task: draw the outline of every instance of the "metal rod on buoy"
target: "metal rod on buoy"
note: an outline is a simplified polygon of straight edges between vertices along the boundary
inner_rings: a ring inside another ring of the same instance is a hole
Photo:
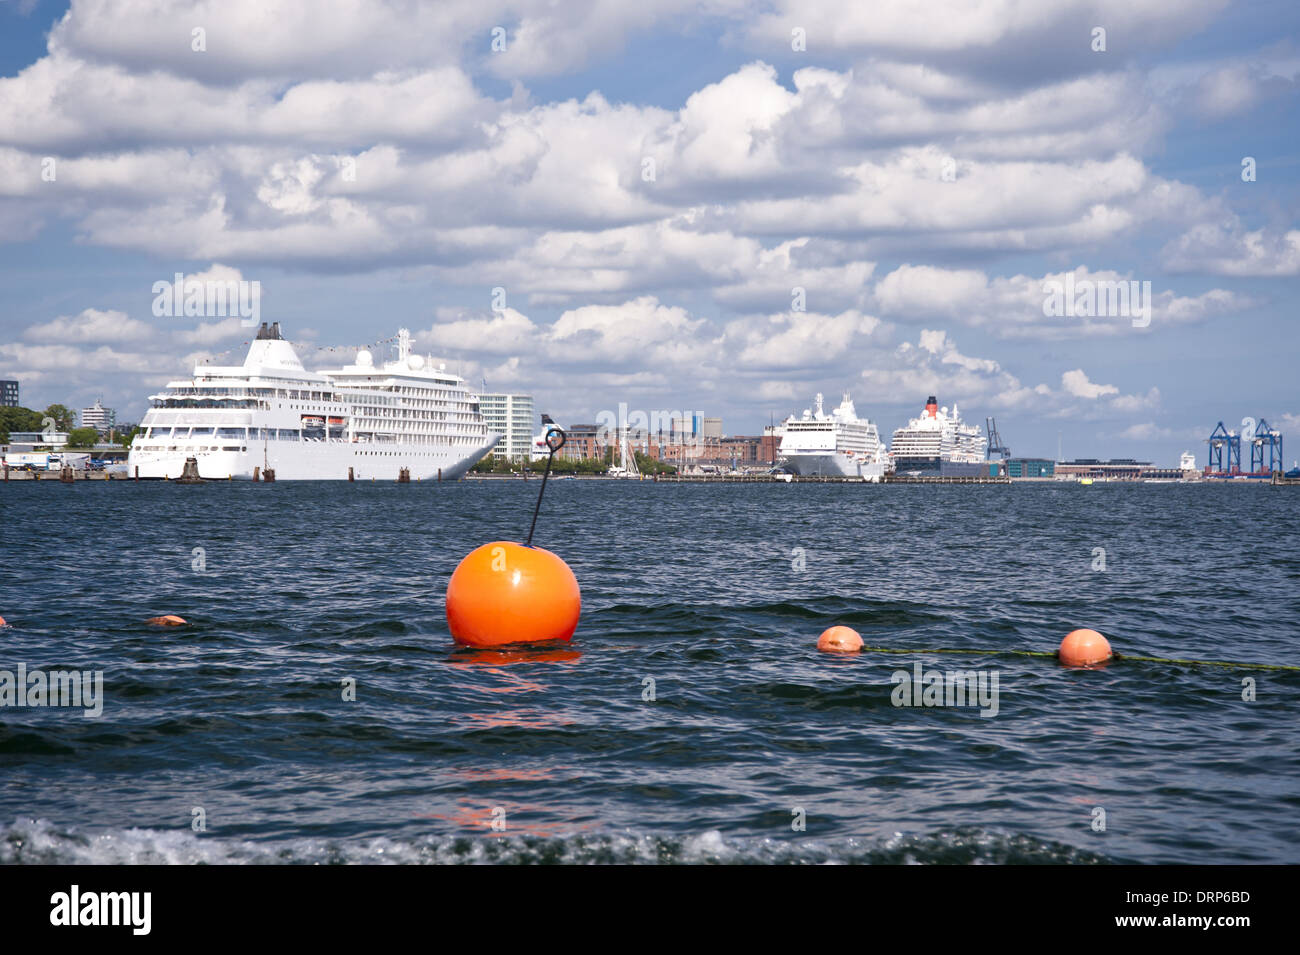
[[[525,546],[530,546],[533,536],[543,496],[555,454],[564,446],[566,440],[565,433],[560,427],[551,424],[546,432],[545,443],[549,451],[548,457],[528,537]]]

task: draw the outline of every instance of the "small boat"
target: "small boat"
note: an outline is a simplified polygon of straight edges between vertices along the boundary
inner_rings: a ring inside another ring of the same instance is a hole
[[[1086,478],[1080,478],[1078,483],[1082,485],[1091,485],[1094,483],[1094,479],[1085,477]]]

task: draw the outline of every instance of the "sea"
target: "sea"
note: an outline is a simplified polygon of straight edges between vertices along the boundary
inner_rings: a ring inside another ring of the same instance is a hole
[[[451,483],[7,483],[0,496],[0,690],[4,671],[100,673],[99,711],[10,698],[0,709],[0,863],[988,863],[1300,863],[1300,670],[1237,667],[1300,665],[1300,489],[1267,486],[1094,484],[934,485],[672,483],[554,479],[547,485],[534,541],[567,561],[582,587],[582,617],[571,643],[506,652],[458,649],[445,624],[444,597],[450,573],[478,545],[526,537],[540,481],[472,480]],[[1096,669],[1067,669],[1051,656],[1065,634],[1082,626],[1103,632],[1120,658]],[[869,648],[853,656],[817,652],[818,635],[833,624],[856,628]],[[144,623],[156,614],[180,614],[189,625],[168,630]],[[978,677],[983,701],[946,692]]]

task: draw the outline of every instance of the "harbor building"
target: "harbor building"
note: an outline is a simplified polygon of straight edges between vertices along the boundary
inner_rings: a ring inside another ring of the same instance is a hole
[[[0,406],[7,407],[20,407],[20,384],[18,380],[0,380]]]
[[[774,464],[779,439],[772,436],[752,436],[736,435],[722,438],[720,443],[724,463],[736,468],[749,467]]]
[[[38,448],[47,448],[57,450],[66,446],[69,438],[69,432],[11,432],[9,438],[9,445],[12,451],[29,451]]]
[[[1049,459],[1019,457],[990,462],[990,476],[1005,476],[1015,478],[1050,478],[1055,476],[1056,463]]]
[[[1169,481],[1193,479],[1199,477],[1197,473],[1182,466],[1186,461],[1180,460],[1180,467],[1159,467],[1150,462],[1144,462],[1131,459],[1114,459],[1103,461],[1096,459],[1079,459],[1072,461],[1060,463],[1055,466],[1055,476],[1062,480],[1075,480],[1085,478],[1093,480],[1124,481]]]
[[[494,459],[529,460],[532,456],[535,428],[534,398],[530,394],[494,393],[479,395],[480,408],[489,432],[500,433],[502,436],[490,452]]]
[[[1134,480],[1142,477],[1143,470],[1153,468],[1152,462],[1143,462],[1132,459],[1111,459],[1106,461],[1085,458],[1060,463],[1056,465],[1055,472],[1056,476],[1064,478],[1082,478],[1120,480],[1125,479]]]
[[[605,452],[605,445],[601,439],[601,429],[596,423],[587,424],[573,424],[565,429],[566,442],[560,453],[561,457],[572,460],[594,460],[603,459]]]
[[[106,434],[115,427],[115,409],[102,407],[101,399],[96,399],[94,406],[80,410],[81,426],[93,428],[102,436]]]

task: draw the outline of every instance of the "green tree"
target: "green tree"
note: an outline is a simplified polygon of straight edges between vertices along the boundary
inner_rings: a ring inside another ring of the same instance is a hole
[[[118,434],[116,439],[118,444],[126,448],[130,448],[135,437],[141,433],[141,427],[132,425],[128,433]]]
[[[669,474],[676,473],[677,469],[673,466],[653,458],[637,450],[634,455],[638,470],[644,474]]]
[[[42,418],[40,413],[24,407],[0,407],[0,443],[9,443],[10,432],[35,432],[40,430]]]
[[[92,448],[99,440],[99,435],[96,429],[89,427],[74,428],[69,434],[68,441],[68,447],[73,448]]]
[[[75,412],[63,405],[58,403],[49,405],[42,415],[53,419],[55,423],[55,430],[65,432],[71,432],[75,424]]]

